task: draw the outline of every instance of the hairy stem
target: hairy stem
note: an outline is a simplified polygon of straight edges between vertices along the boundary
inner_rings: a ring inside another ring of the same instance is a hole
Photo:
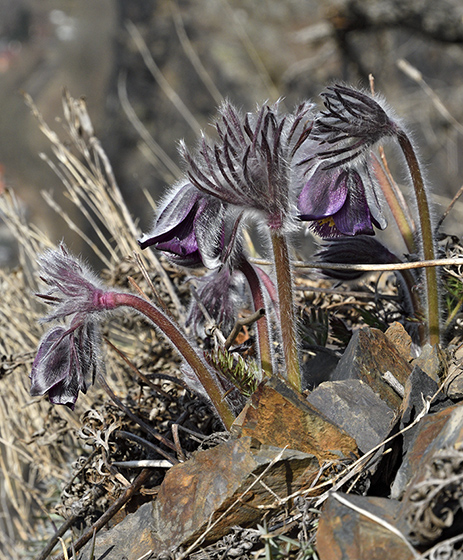
[[[286,237],[280,232],[275,230],[271,230],[271,237],[272,241],[279,302],[279,312],[281,335],[282,339],[287,378],[290,385],[298,391],[301,391],[301,380],[297,346],[297,326],[293,298],[293,290],[291,266],[288,243]]]
[[[413,183],[418,210],[423,258],[426,260],[433,260],[435,256],[433,231],[428,201],[423,179],[418,160],[412,145],[409,139],[403,130],[398,130],[397,137],[400,145],[405,157]],[[440,339],[439,312],[439,298],[437,272],[433,266],[425,269],[424,276],[425,280],[426,306],[428,333],[428,342],[432,345],[438,344]]]
[[[269,315],[266,300],[263,294],[261,282],[254,267],[247,260],[243,258],[240,264],[240,269],[246,278],[250,288],[252,296],[255,311],[263,308],[266,311],[265,316],[258,320],[256,324],[258,337],[259,351],[262,370],[270,377],[273,373],[272,356],[271,341],[269,329]]]
[[[154,323],[165,335],[168,339],[194,371],[209,397],[219,416],[227,429],[229,429],[235,419],[233,412],[227,403],[219,386],[205,363],[173,320],[153,304],[133,294],[113,292],[105,293],[106,298],[110,299],[109,305],[114,307],[125,306],[133,308],[142,314]]]

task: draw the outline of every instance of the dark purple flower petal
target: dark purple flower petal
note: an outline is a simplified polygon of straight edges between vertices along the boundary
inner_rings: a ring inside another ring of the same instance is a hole
[[[33,363],[30,375],[31,381],[31,387],[30,392],[32,396],[37,396],[45,394],[48,390],[60,382],[69,374],[71,366],[71,354],[69,337],[65,336],[67,332],[65,328],[58,326],[51,329],[43,336],[38,349],[36,357]]]
[[[340,210],[345,203],[348,193],[348,185],[346,173],[341,170],[334,170],[327,172],[319,165],[303,188],[299,197],[298,206],[301,220],[317,220],[332,215]]]
[[[365,194],[362,180],[359,174],[354,170],[350,170],[341,172],[341,176],[344,175],[341,180],[347,184],[347,195],[345,203],[338,212],[334,213],[332,217],[337,229],[342,235],[374,234],[372,224],[370,211]]]
[[[384,264],[400,262],[400,259],[374,238],[360,235],[356,237],[349,237],[333,239],[323,244],[319,251],[314,255],[318,261],[325,263],[352,264]],[[345,270],[322,270],[323,276],[341,280],[353,280],[361,277],[365,272],[361,271]]]
[[[198,191],[191,183],[183,181],[174,186],[167,196],[159,211],[153,230],[138,241],[142,249],[152,246],[161,251],[172,261],[180,265],[189,267],[202,266],[213,269],[220,265],[219,258],[224,248],[224,231],[225,209],[221,202]]]

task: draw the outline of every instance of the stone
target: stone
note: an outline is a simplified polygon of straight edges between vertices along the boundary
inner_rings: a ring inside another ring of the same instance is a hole
[[[377,521],[368,516],[370,514],[394,526],[394,519],[400,507],[400,502],[384,498],[349,495],[338,492],[328,498],[323,507],[316,536],[316,547],[319,560],[382,560],[392,558],[403,560],[411,560],[415,557],[413,549],[398,535]],[[358,508],[366,513],[361,513],[348,505]],[[336,496],[340,497],[346,504],[339,501]]]
[[[391,497],[397,500],[401,498],[412,477],[416,472],[421,462],[426,449],[430,447],[435,439],[446,424],[455,407],[450,407],[437,413],[426,415],[418,424],[417,429],[413,432],[409,442],[405,447],[406,451],[405,456],[393,482],[391,489]]]
[[[454,401],[458,401],[463,399],[463,368],[462,364],[463,360],[463,344],[455,349],[451,357],[446,379],[446,393],[449,398]]]
[[[425,344],[422,349],[419,357],[415,358],[412,362],[412,366],[418,366],[432,379],[438,384],[439,384],[441,378],[445,376],[447,367],[446,362],[445,354],[438,345],[432,346],[429,344]]]
[[[349,379],[347,380],[322,383],[307,397],[307,401],[323,413],[325,417],[354,438],[360,451],[366,453],[382,442],[389,434],[395,422],[395,413],[365,382],[359,379]]]
[[[378,329],[366,327],[358,330],[354,333],[343,355],[331,377],[332,381],[338,381],[346,379],[360,379],[370,386],[375,393],[394,411],[399,410],[402,400],[398,393],[384,380],[383,375],[388,371],[403,387],[413,368],[403,357],[391,341]]]
[[[402,324],[396,321],[392,323],[384,333],[389,340],[396,348],[405,360],[409,362],[413,359],[412,350],[412,339],[408,332],[407,332]]]
[[[402,497],[401,506],[397,515],[397,524],[405,534],[411,535],[418,542],[423,542],[417,535],[417,528],[410,523],[411,512],[414,508],[416,490],[427,478],[432,469],[432,462],[441,455],[443,450],[462,452],[463,446],[463,404],[457,404],[452,407],[448,407],[439,412],[427,415],[420,421],[418,430],[394,482],[393,495]],[[444,496],[439,506],[440,511],[444,512],[452,510],[454,500]],[[461,480],[459,484],[461,489]],[[460,499],[463,499],[463,493]]]
[[[232,426],[232,433],[239,437],[246,436],[251,436],[263,444],[274,445],[296,449],[315,456],[321,465],[325,461],[336,461],[357,456],[358,450],[355,440],[344,431],[329,420],[315,407],[306,401],[303,395],[297,393],[278,378],[274,377],[262,382],[257,391],[253,394]]]
[[[409,424],[423,409],[425,403],[424,399],[432,396],[438,391],[438,384],[427,374],[419,367],[415,365],[410,376],[406,381],[404,389],[405,391],[400,410],[401,414],[401,429]]]
[[[113,560],[140,558],[152,551],[157,549],[162,546],[162,542],[153,529],[153,514],[152,516],[153,504],[151,502],[143,504],[136,512],[124,517],[122,521],[109,530],[97,532],[94,554],[93,558],[98,559]],[[90,560],[92,557],[92,542],[90,542],[83,549],[79,557],[80,560]]]
[[[226,533],[231,526],[246,526],[258,521],[262,515],[261,507],[275,502],[278,497],[283,498],[295,492],[309,487],[319,473],[319,464],[316,458],[300,451],[262,445],[248,436],[237,439],[232,439],[208,450],[196,452],[188,461],[173,466],[167,473],[160,487],[156,500],[140,507],[135,513],[127,515],[120,523],[108,531],[97,535],[94,557],[109,560],[119,560],[123,557],[137,559],[150,552],[155,555],[171,551],[181,546],[186,547],[204,534],[204,543],[215,541]],[[90,559],[91,546],[87,545],[80,559]],[[271,467],[262,478],[262,483],[255,481],[269,465]]]

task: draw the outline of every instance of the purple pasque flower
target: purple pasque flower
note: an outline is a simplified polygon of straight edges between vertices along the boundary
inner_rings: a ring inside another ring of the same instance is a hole
[[[104,370],[104,362],[100,359],[101,337],[98,324],[94,321],[80,321],[68,328],[61,326],[52,327],[42,338],[30,373],[31,383],[30,393],[33,397],[48,394],[50,402],[54,404],[63,404],[73,408],[80,390],[85,393],[94,380],[96,373]]]
[[[107,303],[103,297],[107,291],[93,272],[86,265],[70,254],[64,244],[60,244],[58,250],[47,250],[38,259],[38,263],[41,269],[40,277],[44,283],[48,285],[50,289],[46,294],[36,294],[53,307],[53,311],[42,320],[46,322],[58,319],[63,319],[75,314],[84,314],[101,311],[107,308]]]
[[[209,320],[214,321],[212,326],[216,325],[227,336],[235,324],[239,305],[243,305],[245,299],[244,286],[242,275],[227,265],[221,268],[211,272],[197,279],[197,297],[193,297],[186,323],[186,327],[192,327],[197,335],[203,336]]]
[[[401,262],[400,259],[375,238],[368,236],[360,235],[355,237],[346,237],[331,239],[323,244],[314,256],[317,260],[323,263],[336,264],[389,264]],[[323,276],[345,281],[354,280],[361,277],[366,272],[355,270],[336,270],[322,269]]]
[[[366,152],[378,142],[385,138],[397,135],[400,129],[395,117],[390,115],[390,110],[385,108],[383,101],[358,90],[345,86],[335,85],[327,88],[322,94],[326,110],[322,111],[316,116],[313,128],[311,132],[311,138],[320,144],[320,148],[317,152],[317,159],[326,161],[325,169],[331,169],[345,164],[354,160]]]
[[[226,209],[220,200],[206,195],[197,189],[193,184],[186,180],[182,180],[173,186],[162,203],[152,230],[139,240],[139,244],[142,249],[151,246],[162,252],[171,261],[186,267],[205,266],[210,269],[216,268],[220,263],[220,257],[225,247],[226,223]]]
[[[31,371],[31,392],[33,396],[48,394],[51,402],[73,407],[80,390],[85,392],[94,379],[95,373],[103,369],[103,363],[100,358],[101,338],[99,327],[99,318],[102,311],[114,308],[109,292],[104,289],[89,268],[69,254],[65,246],[61,244],[58,250],[48,250],[38,260],[41,267],[41,278],[49,287],[47,294],[38,294],[53,310],[41,321],[48,322],[56,320],[70,320],[67,326],[53,326],[42,338]]]
[[[270,228],[280,229],[292,223],[293,215],[293,204],[291,187],[290,162],[308,134],[312,123],[311,105],[307,103],[301,105],[293,115],[283,115],[279,113],[278,103],[272,106],[264,105],[255,112],[244,115],[228,102],[225,102],[219,110],[219,116],[215,124],[218,140],[214,142],[202,136],[196,154],[192,156],[183,143],[181,147],[181,153],[187,165],[187,174],[192,183],[204,193],[216,197],[226,203],[246,210],[257,211],[264,215]]]
[[[374,235],[373,225],[383,230],[387,224],[382,214],[376,192],[375,182],[372,171],[367,162],[363,161],[356,167],[340,167],[325,169],[323,162],[318,162],[302,189],[298,199],[298,208],[300,220],[312,222],[308,227],[322,238],[330,238],[342,236],[369,235]]]

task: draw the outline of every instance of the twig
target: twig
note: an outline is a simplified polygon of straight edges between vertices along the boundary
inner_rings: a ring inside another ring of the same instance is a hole
[[[121,430],[114,433],[115,437],[118,437],[134,441],[138,443],[144,447],[157,452],[159,448],[155,444],[135,434]]]
[[[411,262],[405,263],[383,264],[349,264],[339,263],[307,262],[297,261],[293,264],[295,268],[305,269],[303,268],[311,269],[347,271],[386,271],[405,270],[423,268],[452,265],[463,265],[462,257],[450,259],[437,259]],[[262,259],[250,259],[252,263],[261,266],[269,266],[273,264],[270,261]]]
[[[116,467],[131,468],[165,468],[170,469],[172,466],[171,462],[167,460],[131,460],[129,461],[116,461],[111,463],[111,465]]]
[[[171,182],[172,178],[177,179],[182,173],[180,169],[157,142],[153,138],[145,126],[136,114],[128,98],[126,86],[126,73],[119,73],[118,84],[118,94],[121,105],[129,121],[137,132],[156,159],[156,164],[163,166],[167,169],[168,173],[162,172],[163,177],[166,182]]]
[[[449,205],[439,220],[436,227],[437,231],[439,229],[443,222],[450,212],[463,193],[463,184],[459,189],[455,196],[453,198]]]
[[[463,134],[463,125],[455,119],[442,102],[438,96],[424,80],[421,72],[404,59],[398,59],[397,64],[398,68],[413,80],[420,85],[423,90],[430,98],[436,108],[443,118],[457,130],[461,134]]]
[[[172,433],[174,442],[176,446],[177,450],[177,455],[183,463],[186,459],[187,459],[185,454],[183,451],[179,437],[178,431],[179,425],[174,423],[171,426]]]
[[[261,308],[252,314],[246,317],[237,319],[231,332],[225,342],[224,347],[228,350],[234,342],[236,338],[240,332],[243,326],[249,326],[253,324],[260,319],[265,315],[265,308]]]
[[[165,94],[192,129],[198,136],[201,132],[201,126],[175,90],[168,82],[154,60],[137,26],[129,20],[126,25],[127,29],[143,59],[146,66],[158,84]]]
[[[121,509],[133,496],[149,478],[152,473],[151,469],[146,468],[138,475],[134,481],[122,494],[106,511],[73,545],[75,552],[79,551],[92,537],[94,533],[98,531]],[[65,560],[65,555],[63,554],[53,559],[54,560]],[[67,553],[71,554],[71,548],[68,548]],[[41,560],[45,560],[46,556],[40,559]]]
[[[390,371],[386,371],[382,376],[382,378],[386,381],[401,398],[404,398],[405,392],[404,387],[394,376]]]

